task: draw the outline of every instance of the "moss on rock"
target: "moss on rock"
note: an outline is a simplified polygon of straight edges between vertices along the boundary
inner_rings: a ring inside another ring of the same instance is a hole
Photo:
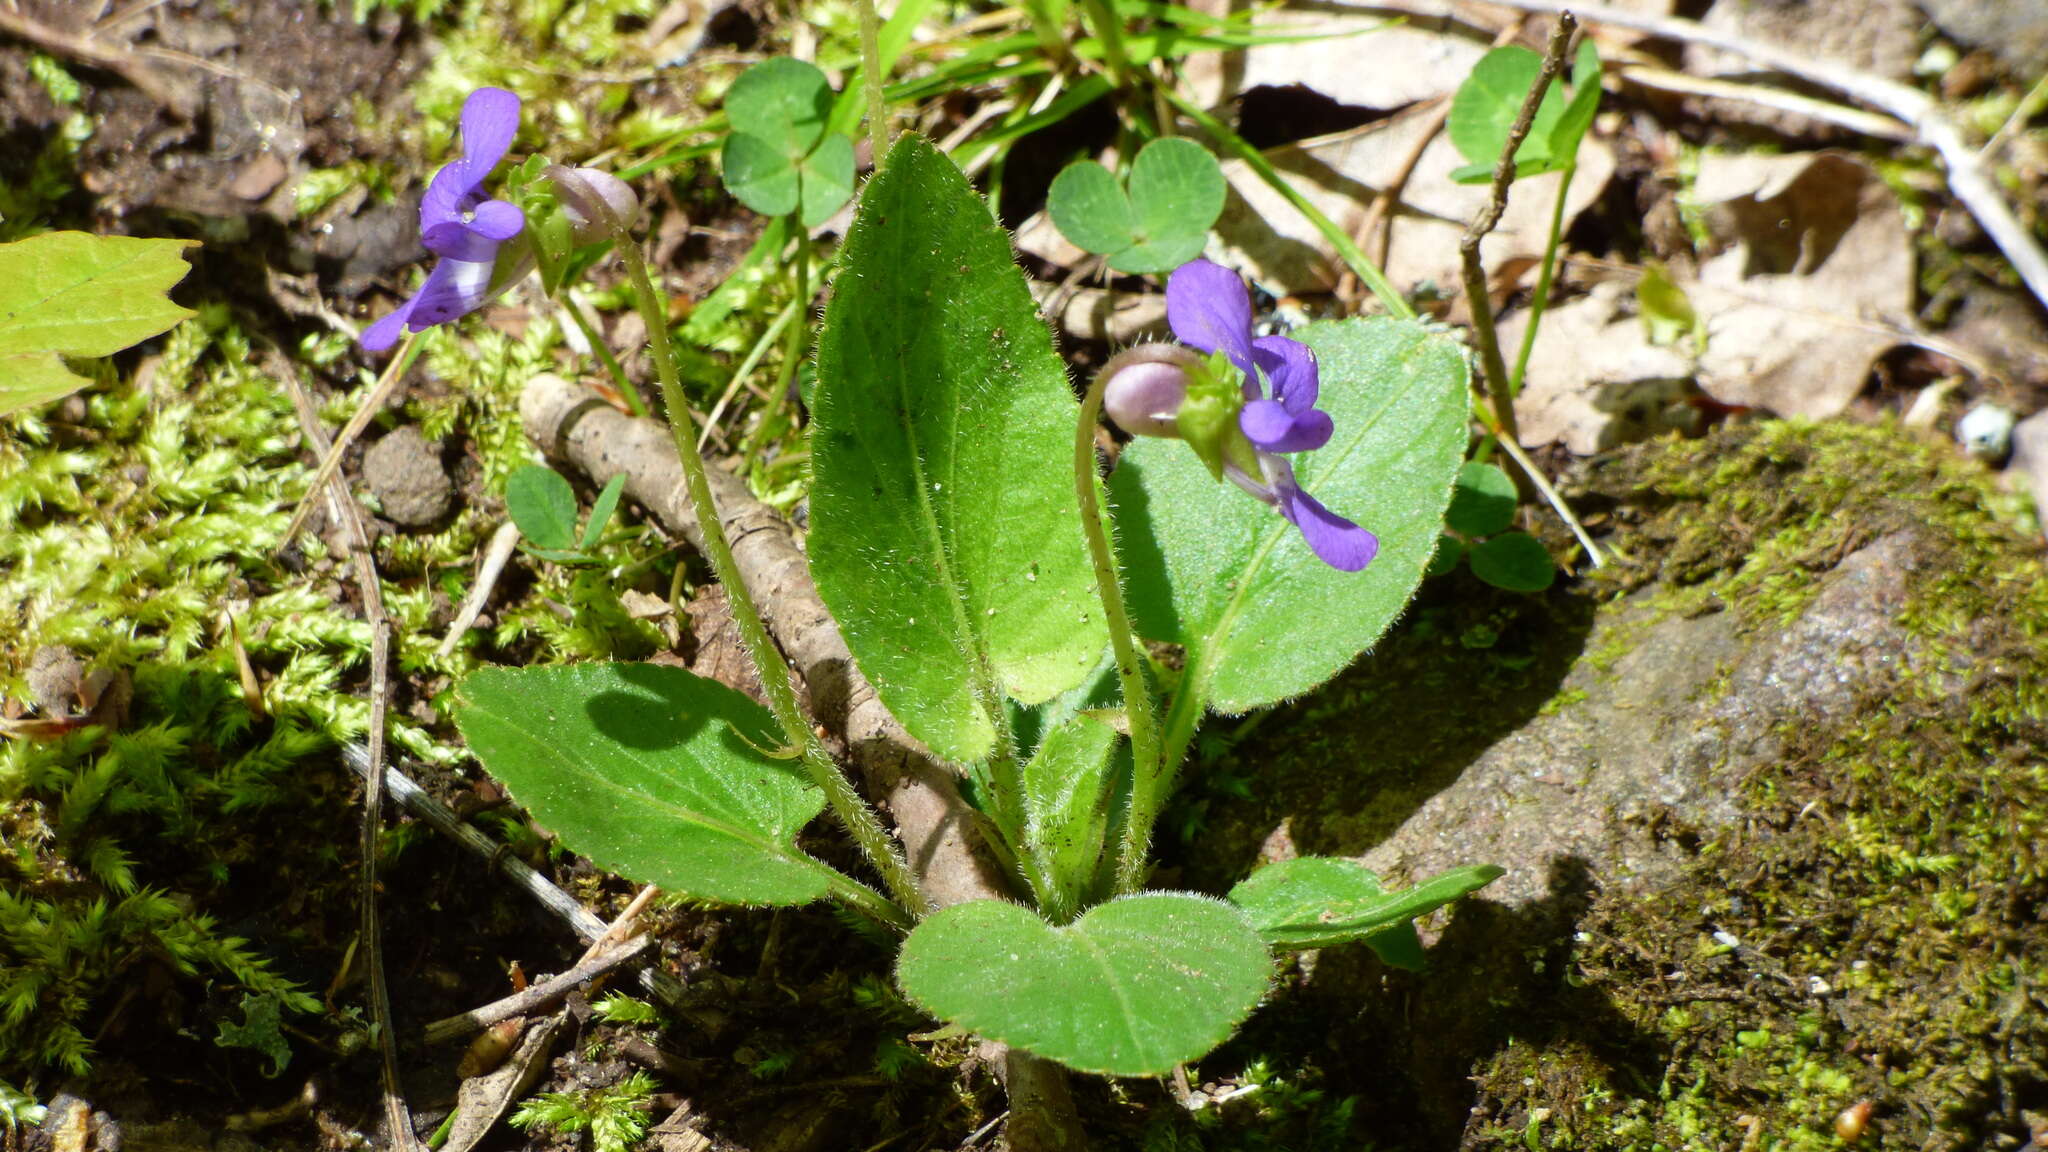
[[[1871,1107],[1859,1148],[2017,1148],[2048,1109],[2048,892],[2041,839],[2048,817],[2047,590],[2038,541],[2014,527],[2011,503],[1982,468],[1893,427],[1768,423],[1723,430],[1703,440],[1645,445],[1587,468],[1579,507],[1605,513],[1624,563],[1542,598],[1511,597],[1456,579],[1428,587],[1411,617],[1367,662],[1312,699],[1275,714],[1236,750],[1219,749],[1182,819],[1209,834],[1186,868],[1204,885],[1230,880],[1283,817],[1297,851],[1360,853],[1413,822],[1411,813],[1525,732],[1570,716],[1626,720],[1627,679],[1651,668],[1690,667],[1689,696],[1656,700],[1647,730],[1761,716],[1764,729],[1693,741],[1695,783],[1713,795],[1713,818],[1686,804],[1599,813],[1631,862],[1654,854],[1669,867],[1638,870],[1567,853],[1505,903],[1479,899],[1456,910],[1420,977],[1387,971],[1359,949],[1326,952],[1208,1066],[1261,1061],[1357,1102],[1355,1133],[1392,1148],[1798,1149],[1838,1146],[1837,1116],[1864,1101]],[[1740,672],[1774,645],[1836,697],[1832,707],[1715,708],[1769,680]],[[1844,647],[1796,650],[1847,583],[1891,580],[1873,629]],[[1726,651],[1641,655],[1708,637]],[[1250,800],[1202,805],[1236,788]],[[1620,754],[1609,740],[1589,760]]]

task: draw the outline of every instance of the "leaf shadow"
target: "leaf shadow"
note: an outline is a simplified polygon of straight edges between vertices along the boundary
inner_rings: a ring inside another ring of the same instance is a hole
[[[1289,981],[1211,1061],[1220,1070],[1263,1058],[1284,1076],[1314,1073],[1328,1096],[1355,1100],[1354,1131],[1368,1131],[1385,1146],[1446,1148],[1484,1143],[1491,1127],[1519,1119],[1486,1115],[1474,1109],[1474,1071],[1583,1082],[1557,1091],[1559,1098],[1575,1098],[1600,1083],[1625,1094],[1655,1095],[1667,1056],[1658,1040],[1597,985],[1573,981],[1576,928],[1597,895],[1597,882],[1585,860],[1571,855],[1553,860],[1543,897],[1515,907],[1477,897],[1461,902],[1443,935],[1430,946],[1428,967],[1416,974],[1388,968],[1362,945],[1323,950],[1314,959],[1313,978]],[[1571,1053],[1573,1059],[1524,1068],[1525,1052]]]
[[[782,742],[766,712],[742,694],[719,683],[653,664],[620,664],[615,672],[638,691],[599,691],[586,699],[584,706],[590,721],[604,737],[638,751],[659,752],[679,749],[699,738],[714,721],[723,727],[718,739],[727,749],[739,755],[768,762],[761,750],[774,748]]]
[[[1542,594],[1517,594],[1489,587],[1463,568],[1426,582],[1403,619],[1356,665],[1308,696],[1240,721],[1213,716],[1198,736],[1194,758],[1183,769],[1185,782],[1162,824],[1162,858],[1196,888],[1220,893],[1250,872],[1264,843],[1283,827],[1297,854],[1357,856],[1374,847],[1495,743],[1524,726],[1548,705],[1583,652],[1594,621],[1595,598],[1564,581]]]

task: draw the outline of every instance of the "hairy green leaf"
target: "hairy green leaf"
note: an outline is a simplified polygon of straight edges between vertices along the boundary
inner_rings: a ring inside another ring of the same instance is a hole
[[[1110,815],[1107,785],[1120,739],[1114,729],[1090,715],[1076,715],[1051,728],[1023,770],[1026,818],[1025,837],[1028,856],[1039,873],[1035,885],[1043,893],[1056,893],[1062,907],[1077,908],[1095,877],[1103,857]]]
[[[1384,891],[1377,876],[1355,860],[1326,857],[1302,857],[1262,867],[1232,890],[1229,899],[1246,911],[1257,930],[1273,947],[1291,949],[1321,948],[1361,939],[1369,943],[1382,934],[1394,934],[1385,942],[1395,947],[1395,956],[1404,956],[1402,931],[1416,918],[1482,887],[1504,873],[1494,865],[1472,865],[1451,870],[1396,893]]]
[[[1003,693],[1032,704],[1076,685],[1093,669],[1108,639],[1093,589],[1069,460],[1078,407],[1005,235],[959,170],[922,137],[909,136],[897,145],[862,197],[821,333],[812,432],[811,562],[817,584],[858,662],[892,713],[936,754],[957,761],[978,760],[993,749]]]
[[[1264,991],[1272,967],[1266,946],[1240,909],[1207,897],[1173,893],[1145,893],[1099,905],[1070,925],[1055,928],[1021,906],[995,901],[976,901],[944,909],[923,921],[903,944],[898,967],[898,982],[912,999],[941,1019],[1080,1070],[1118,1076],[1155,1076],[1207,1053],[1249,1014]]]
[[[457,693],[456,724],[481,763],[539,821],[604,869],[692,898],[741,905],[804,904],[824,896],[838,875],[796,848],[794,836],[823,809],[823,797],[792,765],[760,752],[781,742],[770,714],[740,693],[677,668],[643,664],[603,664],[483,669],[464,679]]]
[[[1224,712],[1241,712],[1303,693],[1332,677],[1374,643],[1407,603],[1434,551],[1466,437],[1466,360],[1456,341],[1417,322],[1378,318],[1314,324],[1293,334],[1314,349],[1320,365],[1322,407],[1333,415],[1335,435],[1325,448],[1292,457],[1301,485],[1337,514],[1353,519],[1379,537],[1379,554],[1362,573],[1337,572],[1316,558],[1293,525],[1227,482],[1217,483],[1191,451],[1178,441],[1141,439],[1128,446],[1110,482],[1137,627],[1148,637],[1187,646],[1183,685]]]

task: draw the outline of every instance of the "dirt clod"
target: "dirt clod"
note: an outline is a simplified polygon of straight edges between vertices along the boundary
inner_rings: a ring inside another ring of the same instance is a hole
[[[427,443],[415,427],[405,426],[382,438],[367,451],[362,465],[365,481],[378,499],[386,517],[402,527],[419,528],[434,524],[449,512],[455,490],[436,447]]]

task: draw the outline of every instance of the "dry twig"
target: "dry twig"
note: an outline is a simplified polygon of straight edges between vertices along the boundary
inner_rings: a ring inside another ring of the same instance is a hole
[[[580,962],[569,970],[490,1004],[428,1024],[422,1037],[427,1044],[446,1043],[471,1035],[501,1021],[529,1014],[554,1005],[579,986],[603,976],[641,956],[653,945],[652,938],[642,935],[621,946],[611,948]]]
[[[1915,89],[1832,61],[1819,59],[1712,29],[1691,20],[1648,15],[1606,5],[1573,3],[1569,8],[1585,19],[1669,39],[1697,43],[1748,58],[1777,71],[1818,84],[1897,118],[1911,128],[1914,140],[1940,154],[1952,194],[1972,213],[2044,306],[2048,306],[2048,255],[2011,211],[1987,173],[1980,153],[1968,145],[1959,129],[1933,98]],[[1562,12],[1566,6],[1556,0],[1486,0],[1495,5],[1524,11]],[[1366,7],[1433,11],[1430,5],[1391,0]]]
[[[437,651],[438,656],[445,658],[451,655],[465,633],[475,624],[517,546],[520,536],[517,525],[508,520],[494,532],[470,593]]]
[[[390,656],[391,624],[384,608],[379,577],[359,508],[343,479],[336,475],[325,485],[331,517],[344,528],[366,621],[370,628],[370,714],[368,726],[366,783],[360,834],[359,896],[361,917],[361,944],[369,974],[372,1020],[379,1041],[384,1106],[394,1148],[401,1152],[414,1152],[419,1147],[399,1077],[388,984],[382,960],[380,920],[377,909],[376,860],[382,820],[386,717],[390,696]],[[317,453],[325,448],[323,431],[294,370],[283,373],[309,446]]]
[[[1577,24],[1570,13],[1562,13],[1552,34],[1536,80],[1519,109],[1493,170],[1488,202],[1469,224],[1460,242],[1464,286],[1481,357],[1487,396],[1493,410],[1496,435],[1503,439],[1515,437],[1517,430],[1508,372],[1500,350],[1487,284],[1480,256],[1481,241],[1496,226],[1506,207],[1509,187],[1515,176],[1515,157],[1531,127],[1542,98],[1562,68]]]
[[[386,765],[384,772],[385,789],[414,815],[480,857],[560,919],[583,941],[594,944],[605,937],[609,926],[557,886],[430,795],[396,766]],[[661,1004],[674,1009],[682,1003],[682,985],[672,976],[658,968],[642,968],[640,982]],[[343,749],[343,760],[358,776],[366,776],[369,769],[368,750],[364,744],[352,744]]]

